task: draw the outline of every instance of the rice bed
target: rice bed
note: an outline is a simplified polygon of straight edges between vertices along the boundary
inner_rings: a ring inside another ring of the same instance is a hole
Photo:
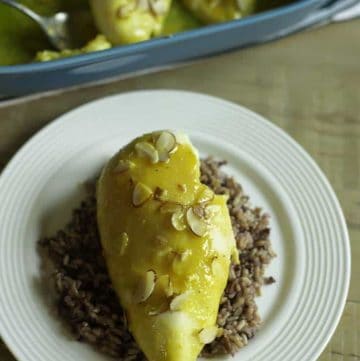
[[[98,350],[122,361],[145,361],[146,359],[127,329],[126,320],[111,283],[102,253],[96,219],[96,199],[93,187],[87,197],[73,213],[69,224],[53,236],[39,241],[42,256],[50,260],[56,269],[53,275],[56,297],[56,303],[59,315],[77,340],[91,344]],[[240,265],[231,265],[228,282],[222,298],[218,313],[217,324],[221,331],[221,335],[203,349],[202,356],[207,357],[226,354],[234,354],[248,343],[262,324],[255,300],[261,293],[262,286],[276,281],[271,277],[265,277],[265,268],[275,256],[270,239],[269,217],[259,208],[252,207],[249,202],[249,197],[245,195],[240,185],[231,177],[222,172],[220,168],[226,162],[220,162],[210,158],[201,161],[201,181],[218,194],[229,194],[228,206],[237,245],[240,255]]]

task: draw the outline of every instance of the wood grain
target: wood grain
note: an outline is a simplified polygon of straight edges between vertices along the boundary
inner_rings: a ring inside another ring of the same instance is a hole
[[[161,88],[176,88],[208,93],[236,102],[262,114],[287,131],[313,156],[328,177],[341,202],[349,229],[352,246],[352,280],[346,308],[340,325],[319,361],[360,361],[360,355],[360,245],[360,23],[360,19],[350,22],[310,31],[265,45],[231,53],[173,70],[86,88],[81,90],[73,90],[44,98],[0,105],[0,167],[4,166],[19,147],[35,132],[57,116],[79,105],[99,97],[131,90]],[[4,346],[0,346],[0,360],[5,361],[14,361]]]

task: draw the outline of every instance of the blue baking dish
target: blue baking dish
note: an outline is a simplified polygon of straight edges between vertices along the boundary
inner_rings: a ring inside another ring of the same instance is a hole
[[[194,59],[264,41],[286,33],[286,29],[290,29],[303,21],[309,16],[334,3],[334,1],[324,0],[299,0],[289,5],[234,21],[208,26],[167,37],[159,38],[140,43],[117,47],[107,50],[63,59],[45,63],[36,63],[8,66],[0,66],[0,97],[6,97],[17,96],[92,82],[112,77],[165,66]]]

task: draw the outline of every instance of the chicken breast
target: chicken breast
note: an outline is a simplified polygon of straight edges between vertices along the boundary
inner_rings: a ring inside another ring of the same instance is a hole
[[[147,40],[154,36],[160,34],[166,17],[170,9],[171,4],[171,0],[90,0],[90,3],[97,27],[108,39],[113,45],[126,44],[138,42]]]
[[[204,345],[213,341],[217,334],[216,321],[220,300],[227,282],[231,258],[238,257],[225,195],[216,195],[206,186],[200,183],[200,163],[198,154],[186,135],[163,131],[145,135],[136,139],[116,154],[105,167],[98,182],[97,194],[98,206],[98,221],[102,245],[112,283],[127,316],[129,329],[149,361],[195,361]]]

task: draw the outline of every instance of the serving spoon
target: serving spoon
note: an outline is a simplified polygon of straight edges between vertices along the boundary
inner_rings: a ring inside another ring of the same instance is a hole
[[[42,16],[32,10],[26,6],[16,1],[12,0],[0,0],[0,3],[6,4],[16,9],[24,14],[30,18],[38,24],[41,28],[45,34],[52,45],[58,50],[71,49],[77,46],[77,44],[75,44],[74,37],[71,36],[70,27],[70,17],[68,13],[64,12],[59,12],[54,15],[50,17]]]

